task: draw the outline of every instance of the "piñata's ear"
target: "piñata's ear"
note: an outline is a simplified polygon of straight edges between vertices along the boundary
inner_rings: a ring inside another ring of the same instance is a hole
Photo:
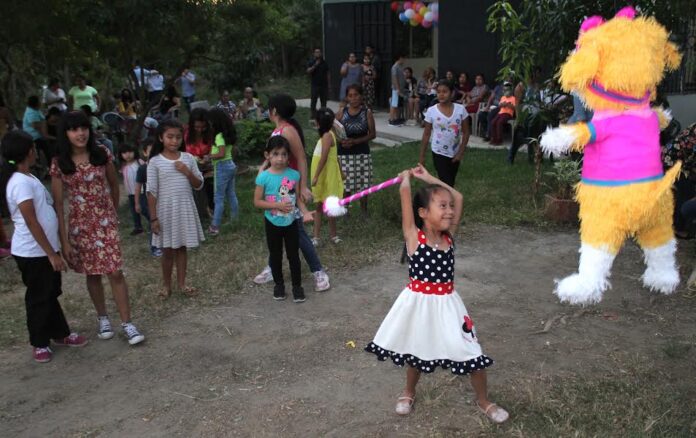
[[[580,34],[587,32],[589,30],[602,25],[606,21],[600,16],[592,16],[585,19],[582,23],[580,29]]]
[[[593,80],[598,70],[600,59],[597,50],[593,44],[585,44],[580,47],[570,55],[561,68],[560,73],[560,81],[563,89],[569,92],[575,90],[581,90],[587,87]]]
[[[678,48],[675,44],[671,42],[667,42],[665,49],[665,60],[666,68],[671,71],[675,70],[679,68],[681,62],[682,56],[679,52]]]
[[[636,15],[636,11],[634,7],[630,6],[628,6],[619,10],[615,16],[615,18],[623,18],[627,19],[632,20],[634,19]]]

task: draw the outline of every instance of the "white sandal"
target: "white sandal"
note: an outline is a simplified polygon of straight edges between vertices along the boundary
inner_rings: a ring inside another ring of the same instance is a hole
[[[334,244],[338,244],[342,242],[342,240],[339,236],[335,236],[331,238],[331,240]]]
[[[320,243],[320,239],[315,237],[311,239],[311,242],[314,247],[318,247]]]
[[[395,412],[400,415],[407,415],[411,413],[413,405],[415,402],[415,397],[401,396],[397,398],[397,403],[395,408]]]
[[[486,409],[481,408],[477,401],[474,401],[474,403],[481,413],[482,413],[493,422],[499,424],[505,422],[509,418],[509,414],[506,410],[499,406],[494,403],[490,403]]]

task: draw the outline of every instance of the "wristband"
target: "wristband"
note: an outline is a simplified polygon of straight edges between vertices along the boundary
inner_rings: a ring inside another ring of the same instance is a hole
[[[158,220],[158,218],[153,218],[155,219],[150,219],[150,222],[157,222]]]

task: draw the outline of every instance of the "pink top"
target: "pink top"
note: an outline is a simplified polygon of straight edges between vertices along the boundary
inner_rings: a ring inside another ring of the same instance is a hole
[[[659,121],[657,115],[648,106],[642,109],[623,111],[595,111],[592,121],[587,125],[593,135],[584,149],[582,180],[585,184],[608,186],[617,186],[660,179],[663,175],[659,137]]]

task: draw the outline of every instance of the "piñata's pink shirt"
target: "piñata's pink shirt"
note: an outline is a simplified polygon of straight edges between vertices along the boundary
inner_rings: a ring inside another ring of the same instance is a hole
[[[590,142],[584,149],[582,180],[584,184],[615,186],[660,179],[663,175],[659,137],[659,119],[653,110],[646,108],[621,112],[609,111],[596,111],[588,127],[593,135]]]

